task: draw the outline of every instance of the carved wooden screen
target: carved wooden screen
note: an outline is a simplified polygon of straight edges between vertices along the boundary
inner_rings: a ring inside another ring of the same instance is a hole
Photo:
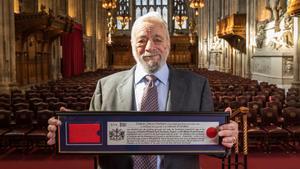
[[[174,66],[187,67],[192,67],[197,65],[197,48],[198,44],[197,43],[193,44],[190,43],[190,37],[187,35],[183,35],[181,36],[171,36],[171,48],[169,56],[167,62],[172,65]],[[108,46],[108,53],[109,63],[110,67],[115,68],[128,68],[134,65],[135,63],[134,59],[132,55],[131,50],[130,37],[128,36],[117,36],[112,38],[113,42],[114,42],[112,46]]]
[[[18,45],[22,45],[22,43],[17,40],[16,55],[16,70],[17,74],[16,75],[18,84],[21,85],[26,85],[30,84],[43,83],[48,81],[49,79],[49,68],[50,62],[49,53],[49,46],[48,42],[43,41],[44,37],[42,33],[38,32],[37,33],[30,35],[26,40],[24,44],[25,48],[21,51],[22,47]]]
[[[52,53],[54,48],[53,42],[58,39],[59,35],[64,31],[69,32],[73,26],[73,21],[68,18],[65,18],[61,16],[57,17],[53,15],[53,13],[48,14],[44,11],[37,13],[25,13],[15,14],[16,36],[16,73],[17,85],[21,86],[25,86],[40,83],[45,83],[52,79],[54,73],[49,69],[53,68],[53,64],[60,59]]]

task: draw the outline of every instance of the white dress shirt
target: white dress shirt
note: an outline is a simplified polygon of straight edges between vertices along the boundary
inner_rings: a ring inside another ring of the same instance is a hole
[[[159,111],[166,111],[166,106],[168,98],[169,80],[168,82],[169,76],[169,69],[167,65],[168,64],[164,64],[158,71],[152,74],[156,76],[158,80],[156,80],[155,85],[157,86],[158,94],[158,101]],[[136,110],[140,111],[141,109],[141,102],[143,95],[144,88],[146,87],[146,81],[144,77],[149,74],[143,69],[142,65],[138,64],[137,64],[134,76],[134,88],[135,92]],[[158,155],[157,158],[157,169],[163,169],[161,165],[163,159],[163,155]]]

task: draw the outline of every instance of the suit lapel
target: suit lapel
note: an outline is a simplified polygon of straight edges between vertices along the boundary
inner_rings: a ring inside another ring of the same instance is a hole
[[[179,76],[179,75],[174,69],[170,67],[169,86],[168,98],[167,103],[167,111],[176,111],[183,110],[183,103],[185,99],[186,91],[187,87],[186,82],[185,82],[183,77]]]
[[[167,106],[166,110],[169,111],[178,111],[183,110],[183,103],[185,99],[186,95],[187,85],[183,77],[178,74],[172,67],[168,67],[170,68],[169,83],[169,89],[168,93]],[[123,79],[120,83],[120,84],[117,88],[118,97],[119,99],[117,107],[118,107],[118,110],[126,111],[130,111],[133,110],[134,93],[134,88],[133,84],[134,80],[134,75],[135,67],[133,67]]]
[[[119,100],[117,104],[118,110],[127,111],[131,111],[133,107],[133,103],[132,105],[134,99],[133,90],[133,84],[134,78],[133,78],[135,67],[133,67],[123,79],[120,83],[121,84],[117,87],[117,91]]]

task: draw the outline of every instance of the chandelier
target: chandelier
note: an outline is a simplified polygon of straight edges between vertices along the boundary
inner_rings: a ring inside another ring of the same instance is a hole
[[[115,0],[103,0],[102,5],[103,8],[109,10],[115,9],[117,6],[117,1]]]
[[[198,16],[199,14],[199,9],[204,7],[205,3],[204,5],[204,0],[190,0],[190,8],[196,9],[195,10],[195,15]]]
[[[114,21],[113,17],[109,12],[107,20],[108,32],[107,36],[108,40],[107,38],[107,42],[110,46],[112,43],[112,35],[116,30],[116,25]]]
[[[108,31],[107,38],[107,42],[110,46],[112,43],[112,38],[111,38],[113,33],[115,32],[116,28],[116,26],[114,22],[112,14],[112,10],[116,8],[117,6],[117,0],[103,0],[102,5],[103,8],[107,10],[107,23]]]
[[[189,40],[191,45],[194,45],[196,41],[196,35],[197,37],[196,32],[196,22],[194,17],[193,16],[190,20],[189,25]]]

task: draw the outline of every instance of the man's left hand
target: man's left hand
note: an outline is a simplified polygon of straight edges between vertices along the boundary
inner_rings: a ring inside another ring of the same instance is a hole
[[[221,137],[223,137],[222,141],[222,145],[223,145],[228,148],[231,148],[236,142],[237,144],[238,132],[238,124],[234,121],[231,120],[230,123],[226,124],[220,126],[219,129],[218,135]]]

